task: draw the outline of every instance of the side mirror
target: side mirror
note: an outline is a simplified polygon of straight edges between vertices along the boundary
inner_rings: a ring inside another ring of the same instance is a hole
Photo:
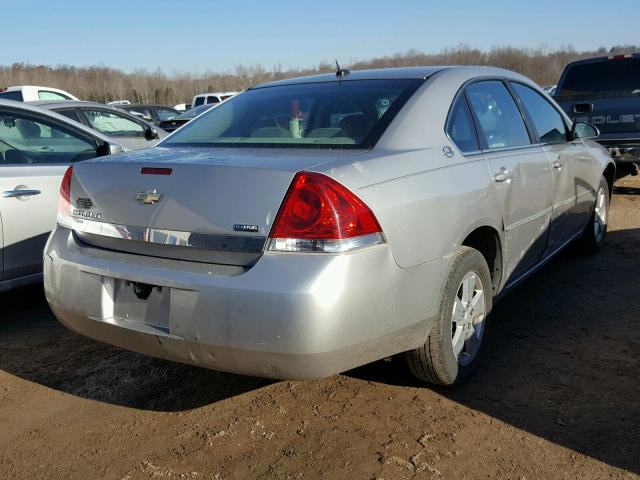
[[[589,123],[585,122],[575,122],[572,127],[571,134],[572,140],[583,139],[590,139],[597,138],[600,134],[599,130],[593,125]]]
[[[98,156],[115,155],[123,152],[124,150],[123,146],[117,143],[103,142],[98,147],[96,151]]]
[[[145,131],[145,139],[148,140],[158,139],[159,135],[158,131],[154,128],[150,126]]]

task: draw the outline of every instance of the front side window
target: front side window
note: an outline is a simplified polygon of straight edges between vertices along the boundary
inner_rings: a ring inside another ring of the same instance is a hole
[[[512,83],[511,85],[522,102],[530,117],[536,131],[541,142],[546,143],[552,143],[565,142],[567,139],[567,132],[565,124],[560,113],[544,98],[540,94],[529,87],[519,83]]]
[[[524,121],[511,95],[503,83],[497,80],[488,80],[471,84],[466,89],[472,109],[477,119],[480,132],[488,149],[500,148],[526,146],[531,143]]]
[[[196,107],[204,104],[205,102],[205,97],[199,96],[200,97],[196,97],[193,107]]]
[[[463,95],[458,95],[451,110],[447,124],[447,133],[451,139],[461,152],[465,153],[469,152],[478,151],[479,147],[477,138],[471,115],[469,111],[467,103]]]
[[[303,148],[367,148],[372,147],[407,100],[424,81],[423,79],[395,79],[391,80],[362,80],[286,85],[258,88],[234,97],[207,112],[175,133],[163,146],[226,146],[230,147],[251,146],[267,147],[280,146]]]
[[[76,162],[97,156],[97,144],[92,138],[41,117],[27,113],[7,111],[0,111],[0,165],[19,164],[44,164]]]
[[[41,100],[68,100],[71,99],[67,96],[57,92],[52,91],[40,90],[38,92],[38,98]]]
[[[87,119],[92,128],[100,132],[111,136],[128,137],[144,137],[145,130],[142,125],[118,113],[112,111],[96,109],[83,109],[82,113]]]

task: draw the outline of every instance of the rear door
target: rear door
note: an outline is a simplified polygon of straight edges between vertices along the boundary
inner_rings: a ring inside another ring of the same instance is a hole
[[[72,162],[95,157],[98,145],[92,137],[41,115],[23,110],[0,107],[0,217],[2,221],[3,243],[3,280],[12,279],[39,273],[42,269],[42,253],[49,233],[55,224],[58,194],[61,179],[68,165]]]
[[[500,80],[483,80],[466,86],[466,93],[479,132],[481,147],[486,155],[496,194],[501,205],[506,241],[506,267],[507,283],[516,279],[539,262],[545,250],[552,203],[552,183],[551,172],[546,153],[540,145],[534,144],[522,114],[505,84]]]
[[[588,153],[582,141],[569,142],[569,131],[561,114],[547,99],[530,87],[519,83],[510,82],[534,129],[538,140],[543,146],[552,168],[553,192],[553,208],[547,252],[551,253],[564,244],[585,225],[590,213],[590,208],[594,200],[592,190],[587,182],[581,182],[580,178],[585,178],[592,166],[588,159]]]

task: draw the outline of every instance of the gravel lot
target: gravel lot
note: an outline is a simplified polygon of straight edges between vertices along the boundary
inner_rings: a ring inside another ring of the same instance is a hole
[[[428,388],[413,381],[397,361],[381,361],[344,374],[312,382],[276,382],[216,372],[148,358],[85,339],[60,326],[49,311],[39,285],[0,296],[0,479],[244,479],[248,478],[457,479],[565,479],[640,478],[640,177],[619,180],[615,191],[607,246],[599,256],[585,257],[570,249],[494,307],[493,335],[480,370],[470,383],[457,390]]]

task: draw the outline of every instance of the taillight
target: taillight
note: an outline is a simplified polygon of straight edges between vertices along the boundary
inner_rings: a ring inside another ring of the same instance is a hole
[[[71,203],[71,181],[73,173],[73,166],[70,166],[66,171],[61,182],[58,202],[57,217],[57,223],[62,226],[71,227],[71,214],[72,210]]]
[[[270,236],[268,249],[278,251],[327,252],[344,252],[368,246],[385,243],[384,235],[378,222],[373,213],[366,204],[345,186],[323,174],[308,172],[299,172],[294,178],[275,219]]]

